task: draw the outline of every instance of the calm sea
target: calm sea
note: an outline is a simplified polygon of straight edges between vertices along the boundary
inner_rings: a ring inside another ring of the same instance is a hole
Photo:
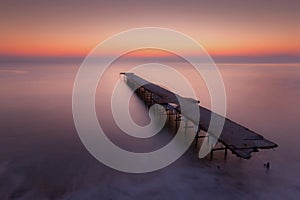
[[[223,152],[216,152],[212,161],[207,158],[201,159],[197,158],[197,151],[193,146],[178,160],[162,170],[145,174],[127,174],[106,167],[91,156],[82,144],[77,134],[72,117],[72,91],[74,81],[80,62],[47,62],[9,62],[0,64],[0,173],[0,199],[190,199],[272,199],[298,199],[300,195],[300,133],[300,64],[217,64],[223,78],[227,96],[227,117],[259,133],[280,146],[273,150],[262,150],[249,160],[240,159],[230,154],[227,160],[223,161]],[[99,122],[104,124],[107,136],[123,148],[134,151],[147,151],[162,147],[172,136],[172,124],[165,131],[165,137],[161,141],[157,138],[150,141],[134,140],[123,134],[113,122],[111,114],[108,110],[109,100],[114,84],[120,78],[119,72],[128,70],[129,66],[137,64],[128,62],[111,66],[99,84],[96,96],[96,105]],[[193,70],[181,63],[168,63],[182,72],[191,82],[202,105],[210,108],[209,95],[202,79]],[[136,124],[145,125],[149,119],[147,112],[140,100],[133,96],[130,102],[130,109]],[[268,171],[264,166],[267,161],[272,165]]]

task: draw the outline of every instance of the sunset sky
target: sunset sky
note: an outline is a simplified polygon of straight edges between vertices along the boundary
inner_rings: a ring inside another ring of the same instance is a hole
[[[300,15],[300,0],[246,1],[201,1],[197,0],[191,1],[134,1],[130,0],[120,1],[100,1],[94,0],[90,1],[68,0],[56,1],[42,0],[0,1],[0,23],[1,27],[0,48],[0,55],[5,56],[84,56],[99,43],[113,34],[133,28],[151,26],[169,28],[182,32],[192,37],[198,42],[205,47],[210,54],[220,56],[296,56],[300,56],[300,27],[299,23]]]

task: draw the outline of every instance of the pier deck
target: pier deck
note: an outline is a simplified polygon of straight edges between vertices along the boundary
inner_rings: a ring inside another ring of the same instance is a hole
[[[223,144],[224,148],[220,148],[212,149],[211,154],[211,159],[214,150],[225,150],[225,156],[226,158],[228,148],[233,154],[239,157],[246,159],[250,158],[252,152],[258,152],[259,149],[268,149],[277,147],[278,145],[266,139],[261,135],[239,124],[234,122],[226,117],[224,126],[218,141]],[[137,90],[141,91],[150,98],[143,99],[150,105],[155,103],[166,106],[170,106],[172,104],[178,106],[171,106],[171,107],[175,109],[177,113],[181,114],[179,105],[178,100],[188,102],[188,104],[199,104],[199,101],[189,98],[181,97],[181,96],[170,91],[146,80],[132,73],[122,73],[126,78],[128,86],[134,86]],[[199,123],[191,114],[189,117],[189,112],[185,112],[183,115],[194,123],[198,123],[198,130],[195,137],[196,143],[197,145],[197,139],[203,137],[198,135],[200,130],[201,130],[207,133],[211,118],[211,115],[224,118],[224,117],[212,112],[212,111],[199,105],[200,119]],[[207,134],[214,136],[215,135],[214,131]]]

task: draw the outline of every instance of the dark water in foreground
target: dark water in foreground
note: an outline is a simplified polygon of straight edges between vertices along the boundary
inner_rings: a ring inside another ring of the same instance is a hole
[[[213,162],[206,158],[201,160],[197,158],[197,150],[191,148],[178,160],[166,168],[155,172],[144,174],[128,174],[116,171],[101,164],[90,155],[82,144],[76,132],[72,116],[71,100],[73,83],[79,63],[66,64],[10,63],[1,63],[0,68],[0,91],[1,97],[0,114],[0,199],[159,199],[251,199],[255,198],[260,199],[298,199],[300,195],[300,147],[299,143],[300,117],[300,64],[219,64],[220,70],[223,77],[227,94],[228,117],[256,131],[279,145],[278,149],[264,151],[254,154],[250,160],[242,160],[230,154],[227,161],[223,161],[223,152],[215,153]],[[111,86],[107,85],[106,89],[101,88],[101,82],[96,99],[100,102],[97,106],[100,120],[109,120],[109,115],[102,115],[104,106],[101,102]],[[135,114],[137,120],[142,124],[146,114],[137,98],[133,98],[132,102],[133,108],[137,107]],[[111,127],[108,132],[116,141],[121,143],[126,136],[119,136],[117,128]],[[209,107],[209,98],[205,92],[201,93],[201,83],[197,94],[203,105]],[[118,72],[123,69],[115,68],[105,79],[109,81],[118,79]],[[266,161],[271,163],[271,170],[266,170],[263,165]],[[192,82],[198,80],[190,72]],[[186,68],[185,73],[190,73]]]

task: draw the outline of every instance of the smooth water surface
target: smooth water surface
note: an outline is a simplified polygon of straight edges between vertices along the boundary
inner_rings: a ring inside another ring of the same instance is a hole
[[[300,147],[299,143],[300,137],[300,64],[218,64],[223,78],[227,95],[227,117],[261,134],[279,145],[275,150],[264,150],[254,154],[250,160],[242,160],[230,154],[227,160],[223,161],[223,152],[216,152],[212,161],[207,158],[201,160],[197,158],[197,151],[193,146],[178,160],[162,170],[145,174],[126,174],[106,167],[91,156],[82,144],[77,134],[72,117],[72,92],[74,80],[80,63],[29,63],[12,62],[0,64],[0,92],[1,96],[0,111],[0,199],[163,199],[229,199],[236,198],[251,199],[255,198],[262,199],[297,199],[300,194]],[[164,131],[162,140],[153,138],[148,141],[141,139],[133,139],[121,132],[112,120],[111,114],[107,111],[110,101],[106,97],[110,95],[113,85],[120,77],[118,72],[128,70],[128,66],[136,64],[128,62],[125,67],[120,65],[113,65],[99,84],[96,96],[96,105],[99,122],[104,125],[108,137],[123,148],[143,152],[160,148],[172,138],[172,125]],[[193,84],[198,98],[203,106],[210,107],[209,95],[201,78],[182,63],[169,63],[180,69]],[[140,100],[133,96],[131,100],[130,110],[136,123],[144,126],[149,121],[147,111]],[[271,167],[268,171],[264,166],[265,162],[270,162]]]

